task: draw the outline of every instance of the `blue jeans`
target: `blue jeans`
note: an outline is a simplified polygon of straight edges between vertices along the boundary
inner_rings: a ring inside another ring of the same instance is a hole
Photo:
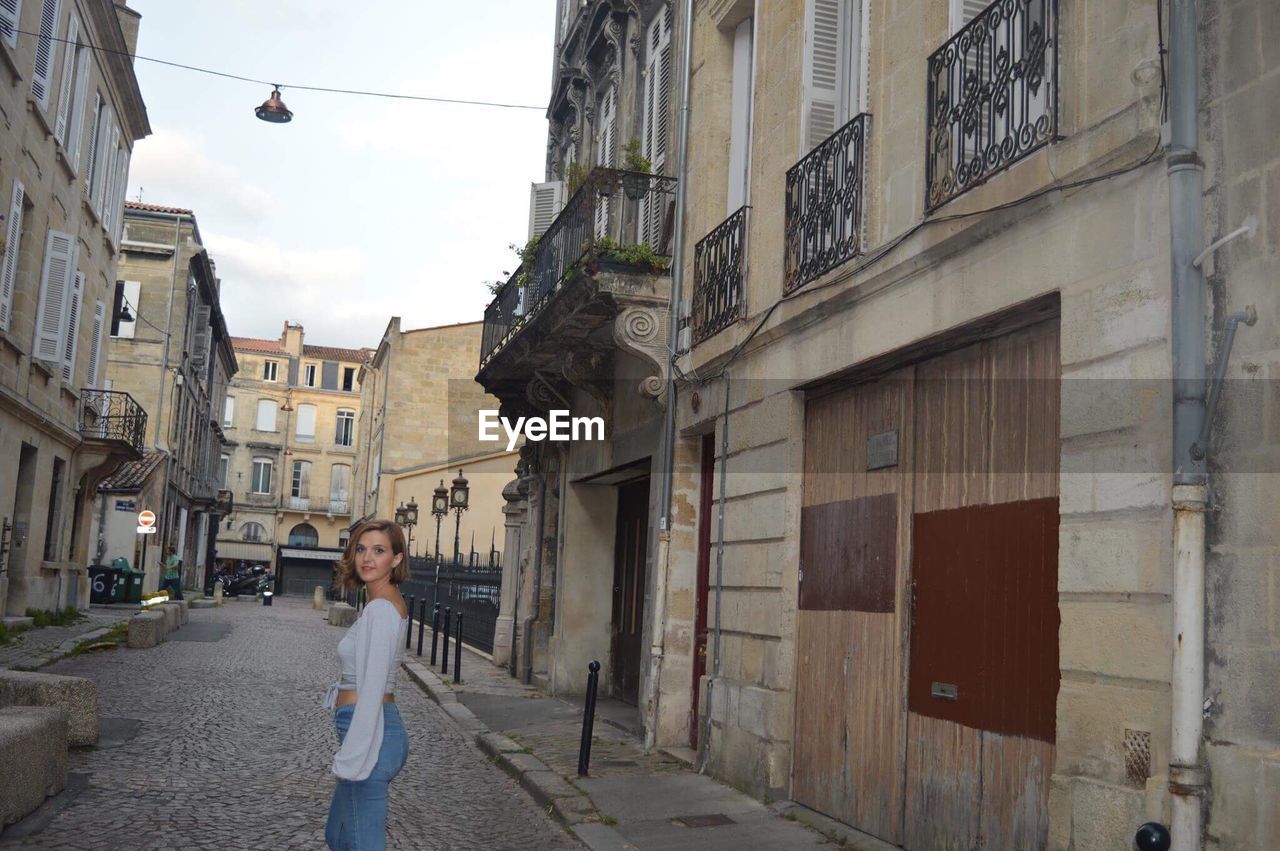
[[[398,709],[394,703],[383,703],[383,739],[376,764],[368,778],[362,781],[338,780],[332,800],[326,828],[326,841],[329,848],[338,851],[381,851],[386,848],[386,822],[389,784],[404,766],[408,755],[408,739]],[[336,708],[334,718],[340,742],[344,739],[350,726],[355,706],[350,704]]]

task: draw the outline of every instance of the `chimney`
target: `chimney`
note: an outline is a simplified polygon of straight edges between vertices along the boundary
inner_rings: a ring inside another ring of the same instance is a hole
[[[286,321],[282,332],[281,343],[285,352],[296,357],[302,356],[304,331],[302,324],[291,323]]]
[[[136,53],[139,27],[141,15],[127,6],[127,0],[116,0],[115,4],[116,16],[125,41],[127,51],[132,58]]]

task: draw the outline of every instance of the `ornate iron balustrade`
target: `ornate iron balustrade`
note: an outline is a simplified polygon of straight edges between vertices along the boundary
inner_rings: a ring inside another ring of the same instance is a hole
[[[785,220],[786,242],[784,292],[790,292],[861,253],[862,244],[866,144],[871,115],[864,113],[854,118],[821,143],[786,173]]]
[[[117,441],[126,443],[139,453],[143,452],[147,417],[146,411],[126,392],[101,390],[86,388],[81,390],[79,429],[83,438],[87,440]]]
[[[500,289],[485,311],[480,361],[481,367],[515,335],[523,325],[539,313],[564,281],[595,249],[597,241],[606,238],[617,244],[635,241],[639,233],[651,231],[664,236],[670,228],[663,198],[674,194],[676,179],[665,176],[596,167],[540,238],[531,263],[520,268]],[[666,245],[651,245],[655,253],[666,256]]]
[[[744,206],[715,228],[695,246],[694,279],[692,302],[692,341],[695,345],[714,335],[741,317],[745,304],[744,296],[747,229],[749,207]]]
[[[928,58],[928,124],[926,162],[926,208],[931,210],[988,179],[992,175],[1053,140],[1057,133],[1056,0],[996,0]]]

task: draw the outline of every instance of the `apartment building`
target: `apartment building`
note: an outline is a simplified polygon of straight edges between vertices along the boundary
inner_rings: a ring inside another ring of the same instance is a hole
[[[132,62],[140,17],[124,3],[101,0],[10,0],[0,10],[0,121],[0,213],[5,217],[0,232],[0,458],[0,609],[4,615],[22,615],[27,608],[47,609],[88,605],[87,565],[94,551],[88,528],[97,486],[123,460],[139,458],[144,446],[146,411],[127,394],[105,389],[105,345],[121,248],[122,208],[133,144],[151,132]]]
[[[353,511],[352,473],[359,452],[358,429],[361,396],[360,371],[368,359],[369,350],[306,344],[303,326],[286,322],[278,340],[233,337],[238,369],[226,394],[221,425],[229,443],[220,460],[222,488],[231,492],[234,508],[223,520],[217,536],[217,558],[275,565],[282,570],[280,591],[295,591],[288,578],[288,559],[331,562],[344,542]]]
[[[189,209],[125,202],[122,253],[107,333],[106,383],[110,390],[127,393],[150,413],[146,435],[148,454],[164,456],[161,463],[145,458],[104,482],[95,519],[96,562],[107,563],[120,555],[146,571],[144,590],[158,587],[165,550],[172,546],[183,562],[186,587],[203,588],[211,562],[212,543],[222,512],[216,496],[221,486],[219,462],[227,447],[220,420],[230,379],[238,367],[220,305],[221,282],[202,241],[196,217]],[[135,515],[144,509],[155,512],[157,535],[138,535]]]

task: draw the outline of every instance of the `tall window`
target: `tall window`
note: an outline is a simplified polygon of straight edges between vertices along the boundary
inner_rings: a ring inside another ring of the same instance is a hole
[[[61,526],[62,522],[62,508],[66,461],[55,457],[53,461],[52,479],[49,494],[49,500],[43,556],[45,561],[58,561]]]
[[[255,427],[258,431],[271,432],[276,432],[276,419],[277,403],[271,399],[259,399],[257,403],[257,414]]]
[[[271,494],[272,483],[273,460],[269,458],[257,457],[253,460],[252,484],[253,494]]]
[[[860,0],[807,0],[806,17],[807,35],[804,60],[803,121],[803,149],[807,152],[829,137],[864,110],[867,55],[864,48],[867,6]]]
[[[350,392],[354,391],[355,387],[355,383],[356,367],[344,367],[343,374],[342,390]]]
[[[308,499],[311,467],[311,462],[303,460],[293,461],[292,473],[291,496],[297,499]]]
[[[264,361],[263,366],[263,381],[276,382],[278,373],[278,362],[274,361]]]
[[[318,531],[312,525],[305,523],[301,523],[292,528],[289,534],[288,541],[288,546],[313,547],[318,547]]]
[[[335,438],[335,442],[338,446],[349,447],[354,444],[354,434],[355,414],[353,410],[340,409],[337,414],[337,420]]]
[[[314,440],[316,423],[316,406],[309,404],[300,404],[297,410],[296,437],[299,441],[310,442]]]
[[[349,513],[350,485],[351,469],[349,465],[335,464],[331,468],[330,489],[330,511],[334,513]]]
[[[265,529],[262,524],[253,521],[244,523],[241,529],[242,536],[245,541],[252,542],[260,542],[265,540]]]
[[[304,366],[304,385],[308,387],[316,387],[316,364],[308,364]]]
[[[223,428],[233,427],[234,421],[235,401],[235,397],[229,395],[225,398],[224,407]]]
[[[227,485],[230,456],[226,454],[221,454],[220,457],[218,471],[218,479],[221,488],[225,489],[229,486]]]

